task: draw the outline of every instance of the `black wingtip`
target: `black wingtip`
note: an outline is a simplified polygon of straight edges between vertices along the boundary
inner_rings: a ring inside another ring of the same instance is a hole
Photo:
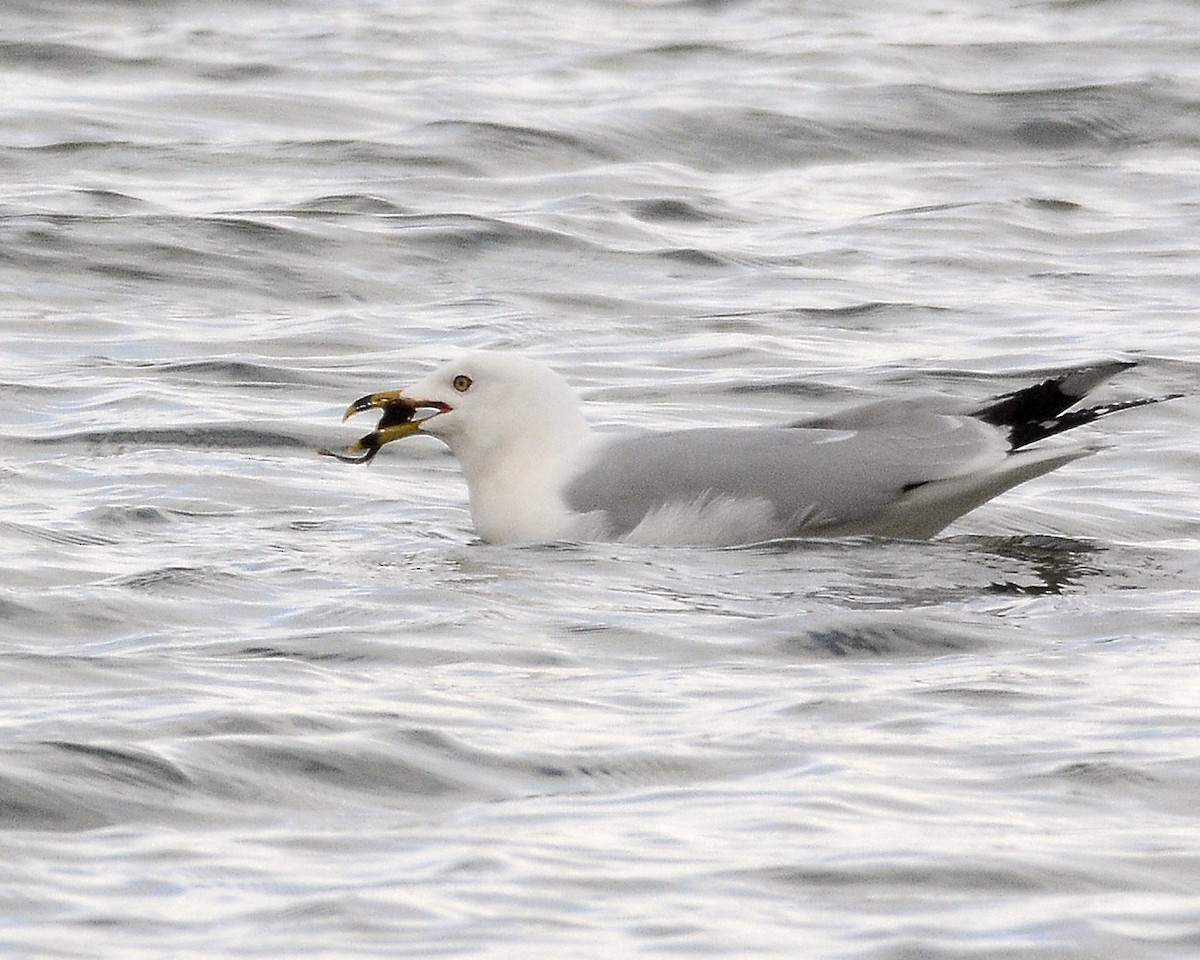
[[[1107,404],[1081,410],[1068,412],[1058,417],[1045,421],[1017,425],[1012,428],[1010,435],[1012,449],[1016,450],[1050,436],[1058,434],[1097,420],[1110,414],[1180,398],[1180,393],[1161,397],[1145,398]]]
[[[1112,413],[1178,398],[1179,394],[1114,403],[1071,412],[1066,412],[1100,384],[1117,374],[1136,366],[1135,361],[1110,361],[1077,369],[1034,385],[996,397],[974,412],[973,416],[996,426],[1008,428],[1011,448],[1016,450],[1045,438],[1094,421]]]

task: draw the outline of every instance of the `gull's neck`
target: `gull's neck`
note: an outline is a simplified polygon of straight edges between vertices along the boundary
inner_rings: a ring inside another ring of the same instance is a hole
[[[561,496],[562,485],[576,471],[592,437],[578,408],[558,409],[552,418],[538,419],[542,414],[536,411],[517,425],[515,430],[497,433],[489,442],[454,446],[467,482],[473,521],[478,536],[492,543],[549,541],[577,536],[571,514]]]

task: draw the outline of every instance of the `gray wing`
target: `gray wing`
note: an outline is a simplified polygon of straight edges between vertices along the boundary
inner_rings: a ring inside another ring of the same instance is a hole
[[[852,526],[884,511],[908,490],[925,483],[989,468],[1004,459],[1008,444],[996,430],[972,418],[909,408],[901,412],[878,405],[878,409],[860,408],[812,425],[770,428],[718,428],[647,434],[611,440],[599,448],[589,465],[567,484],[564,493],[567,504],[574,512],[601,512],[613,534],[620,536],[635,528],[647,515],[664,506],[721,497],[769,501],[783,536]]]

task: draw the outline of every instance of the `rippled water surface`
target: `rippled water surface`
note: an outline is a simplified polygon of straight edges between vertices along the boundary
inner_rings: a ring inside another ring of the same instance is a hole
[[[1200,740],[1197,389],[1200,385],[1200,8],[1189,2],[702,3],[13,2],[0,25],[0,556],[0,659],[5,737],[0,760],[0,946],[7,957],[491,957],[1188,958],[1200,954]],[[371,390],[402,386],[458,348],[513,347],[553,364],[579,388],[598,427],[780,423],[868,398],[932,391],[985,398],[1070,365],[1115,356],[1139,361],[1104,396],[1186,395],[1087,429],[1111,448],[1007,494],[929,542],[806,542],[711,551],[584,543],[492,548],[474,540],[458,468],[434,441],[409,440],[360,469],[315,456],[360,434],[338,424],[345,403]]]

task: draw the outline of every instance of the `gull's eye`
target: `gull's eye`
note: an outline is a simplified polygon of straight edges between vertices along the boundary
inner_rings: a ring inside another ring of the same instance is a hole
[[[459,392],[466,392],[472,385],[473,381],[469,376],[462,374],[455,376],[452,382],[453,388]]]

